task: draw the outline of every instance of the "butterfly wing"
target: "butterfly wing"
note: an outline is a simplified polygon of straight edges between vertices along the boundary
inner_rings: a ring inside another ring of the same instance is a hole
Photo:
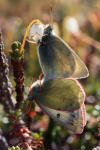
[[[54,80],[44,81],[42,84],[42,88],[38,87],[37,93],[33,94],[36,90],[33,86],[33,88],[30,92],[29,97],[29,99],[35,98],[37,102],[39,101],[43,105],[53,109],[65,111],[72,111],[80,108],[80,107],[83,103],[85,99],[85,95],[84,91],[82,87],[77,80],[73,79],[56,79],[58,80]]]
[[[86,112],[85,106],[83,103],[81,107],[79,107],[81,108],[77,110],[72,112],[60,111],[52,109],[43,105],[44,104],[38,103],[39,105],[43,110],[45,112],[57,123],[64,126],[64,127],[73,133],[77,134],[81,134],[83,131],[84,127],[86,124],[86,114],[85,116]]]
[[[84,78],[88,76],[89,75],[88,70],[84,63],[83,62],[75,52],[60,38],[51,34],[45,37],[46,36],[44,36],[39,44],[38,49],[38,53],[40,64],[46,80],[54,79],[59,78],[67,78],[69,77],[78,79],[80,78]]]

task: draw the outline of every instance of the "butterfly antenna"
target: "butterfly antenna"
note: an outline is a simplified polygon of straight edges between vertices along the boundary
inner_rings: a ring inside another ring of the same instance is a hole
[[[50,20],[52,27],[53,25],[53,8],[51,4],[50,9]]]
[[[49,8],[48,6],[49,12],[50,20],[49,20],[51,25],[53,26],[53,18],[54,20],[53,15],[53,9],[54,5],[52,0],[47,0],[49,3]]]

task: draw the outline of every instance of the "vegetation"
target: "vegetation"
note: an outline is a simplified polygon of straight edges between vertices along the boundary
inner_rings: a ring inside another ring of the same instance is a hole
[[[56,150],[96,150],[100,149],[100,57],[99,59],[100,51],[100,18],[100,2],[97,0],[84,0],[84,2],[81,0],[72,0],[68,1],[64,0],[56,0],[52,1],[46,0],[23,0],[0,0],[0,28],[2,32],[0,32],[0,150]],[[56,33],[58,35],[71,45],[71,46],[75,51],[81,58],[85,63],[89,69],[90,75],[87,79],[80,80],[86,92],[87,97],[85,102],[87,113],[87,123],[85,128],[82,134],[71,134],[63,127],[58,125],[45,114],[43,112],[34,102],[30,102],[26,101],[27,96],[29,92],[29,88],[32,83],[38,79],[41,72],[42,72],[39,63],[35,44],[30,44],[26,42],[24,51],[25,52],[21,53],[21,43],[23,39],[27,25],[31,22],[32,19],[39,19],[45,24],[52,23],[52,18],[49,11],[53,8],[52,14],[53,18],[53,26]]]

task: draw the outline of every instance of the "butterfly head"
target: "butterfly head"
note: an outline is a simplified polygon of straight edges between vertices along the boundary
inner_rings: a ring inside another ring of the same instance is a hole
[[[47,24],[44,30],[44,36],[47,35],[51,34],[53,29],[51,25],[49,24],[50,25]]]

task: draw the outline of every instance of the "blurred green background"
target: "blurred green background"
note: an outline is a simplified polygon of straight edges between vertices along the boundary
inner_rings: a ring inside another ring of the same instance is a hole
[[[52,13],[53,19],[53,26],[56,33],[58,35],[66,41],[75,51],[81,58],[85,63],[89,69],[90,75],[87,79],[80,80],[85,89],[87,97],[86,96],[87,119],[87,124],[84,131],[81,135],[71,135],[63,128],[52,123],[53,125],[52,130],[46,132],[52,132],[48,134],[49,136],[49,145],[51,145],[51,149],[56,150],[91,150],[93,147],[100,146],[100,87],[100,0],[0,0],[0,28],[2,29],[5,46],[5,53],[9,56],[9,51],[11,48],[11,43],[16,40],[18,40],[22,42],[24,34],[25,34],[25,30],[29,23],[34,19],[39,19],[45,24],[51,23],[50,11],[52,7],[53,9]],[[37,79],[41,71],[38,60],[37,55],[36,44],[30,44],[26,41],[25,50],[25,81],[29,87],[32,82]],[[41,127],[45,130],[47,130],[48,122],[48,117],[47,119],[42,118],[41,123],[37,128]],[[31,129],[35,130],[35,126]],[[34,122],[34,119],[31,121]]]

